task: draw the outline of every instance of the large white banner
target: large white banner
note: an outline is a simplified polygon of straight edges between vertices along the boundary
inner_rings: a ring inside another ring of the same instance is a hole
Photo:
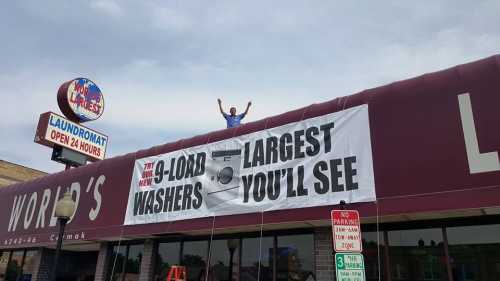
[[[368,105],[361,105],[349,109],[209,144],[189,148],[151,157],[136,160],[130,190],[125,220],[126,225],[153,223],[196,218],[213,216],[330,205],[337,204],[343,199],[346,203],[374,201],[376,199],[368,111]]]

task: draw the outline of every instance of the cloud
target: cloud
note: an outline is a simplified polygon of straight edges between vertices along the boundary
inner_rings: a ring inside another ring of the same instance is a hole
[[[163,7],[160,7],[153,9],[152,18],[152,25],[154,28],[163,29],[169,31],[181,32],[193,27],[194,24],[190,18],[179,11],[171,8]]]
[[[91,1],[90,3],[90,7],[96,10],[96,11],[104,13],[106,15],[113,17],[119,17],[123,16],[123,11],[119,5],[114,1],[106,0],[98,0],[96,1]]]

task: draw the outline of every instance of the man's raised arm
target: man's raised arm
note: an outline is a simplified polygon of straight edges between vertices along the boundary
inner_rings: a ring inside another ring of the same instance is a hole
[[[218,98],[217,101],[218,101],[219,109],[221,113],[221,114],[226,115],[226,114],[223,110],[222,106],[222,102],[220,98]]]
[[[250,107],[252,104],[252,103],[250,100],[247,105],[246,109],[244,113],[244,115],[247,115],[248,112]]]

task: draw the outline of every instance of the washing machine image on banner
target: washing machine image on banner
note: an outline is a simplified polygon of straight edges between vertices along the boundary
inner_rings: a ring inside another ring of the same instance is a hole
[[[240,181],[241,150],[242,149],[231,149],[229,150],[220,150],[212,151],[211,156],[211,161],[207,166],[207,170],[210,181],[210,186],[206,194],[206,205],[208,209],[210,209],[220,204],[237,198],[239,193]]]

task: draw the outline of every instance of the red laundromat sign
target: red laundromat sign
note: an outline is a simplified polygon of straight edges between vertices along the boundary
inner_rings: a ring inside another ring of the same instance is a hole
[[[331,215],[333,238],[334,250],[337,252],[362,252],[361,230],[360,225],[360,220],[358,211],[354,210],[332,210]]]

